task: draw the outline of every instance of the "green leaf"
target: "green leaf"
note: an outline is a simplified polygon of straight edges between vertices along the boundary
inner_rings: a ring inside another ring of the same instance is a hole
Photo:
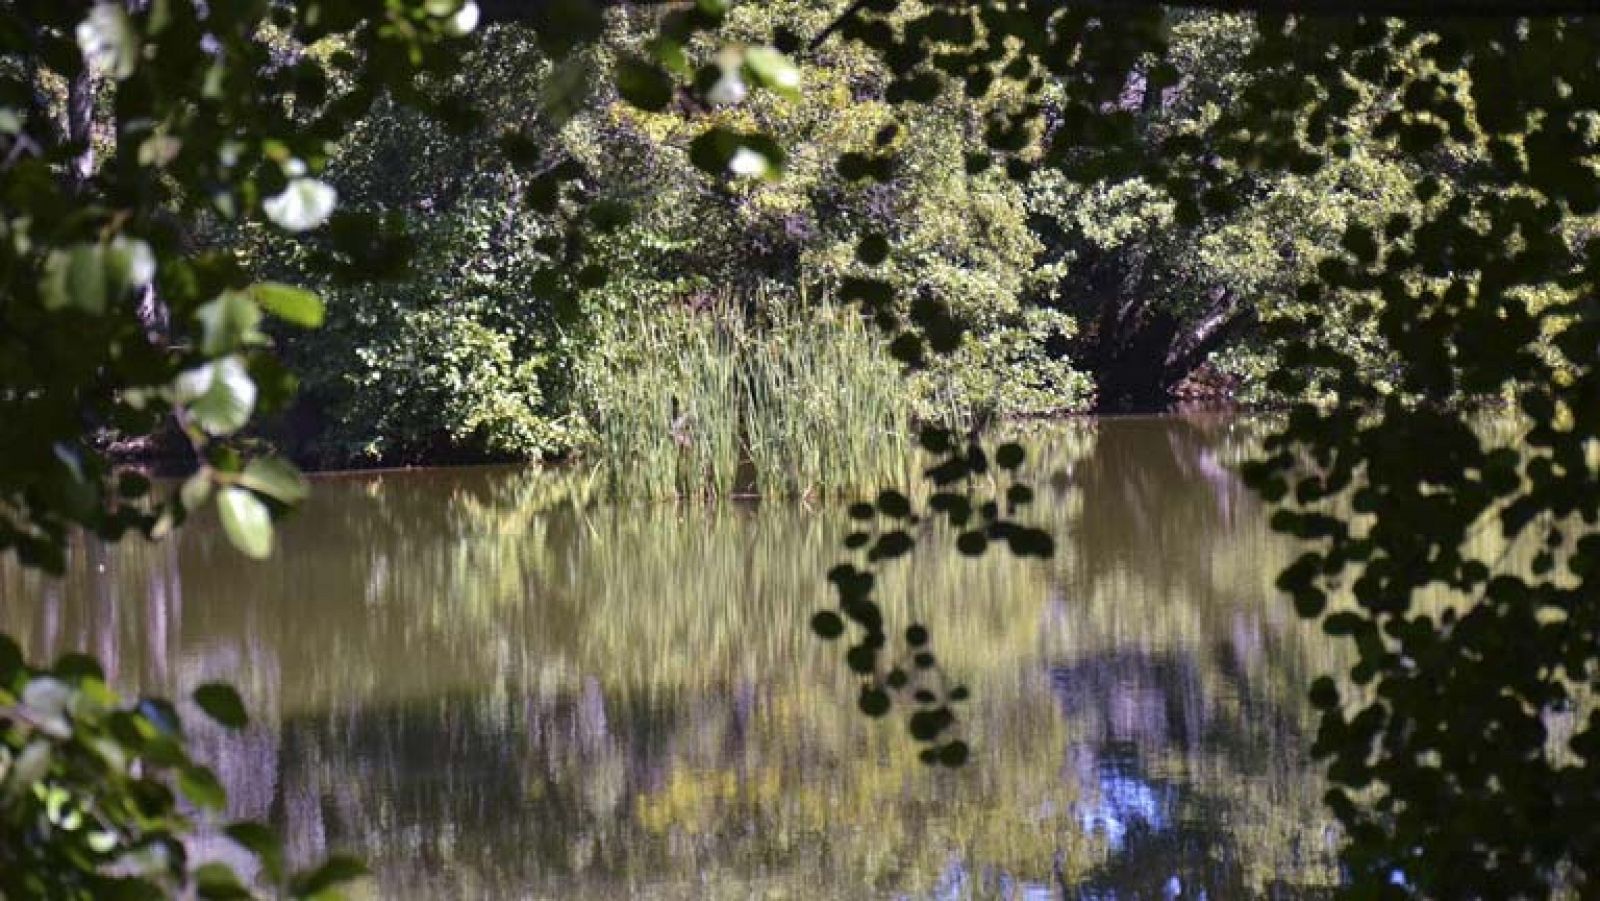
[[[270,828],[260,823],[249,821],[242,821],[230,825],[225,831],[226,835],[235,842],[254,853],[273,882],[282,879],[283,856],[281,839]]]
[[[744,65],[752,81],[791,99],[798,99],[802,80],[799,68],[787,57],[772,47],[760,46],[747,49],[744,55]]]
[[[969,747],[963,741],[954,741],[940,748],[940,762],[947,767],[956,768],[963,766],[969,758],[970,754]]]
[[[867,717],[878,718],[884,716],[889,710],[892,702],[886,692],[875,688],[863,688],[858,700],[858,707]]]
[[[241,699],[235,690],[229,684],[213,682],[201,685],[194,691],[192,696],[197,705],[213,720],[231,729],[241,729],[248,725],[248,717]]]
[[[937,709],[920,711],[912,715],[909,721],[909,729],[914,738],[920,741],[932,741],[946,728],[954,723],[954,717],[946,707]]]
[[[660,67],[634,58],[625,58],[618,63],[616,81],[617,90],[627,102],[643,110],[655,112],[664,109],[671,101],[674,91],[673,83],[669,75]]]
[[[1021,466],[1025,459],[1025,450],[1018,444],[1013,442],[1001,445],[996,452],[996,464],[1004,469],[1013,470]]]
[[[728,162],[739,145],[738,136],[729,130],[718,127],[710,129],[696,137],[690,144],[689,155],[691,163],[701,170],[713,175],[720,175],[726,173]]]
[[[55,310],[72,308],[93,314],[100,314],[105,311],[112,288],[108,283],[103,250],[100,246],[91,244],[76,244],[64,250],[53,250],[46,259],[40,290],[42,302],[47,309]]]
[[[844,624],[841,618],[831,611],[823,610],[814,615],[811,621],[812,629],[822,638],[831,640],[840,636],[844,630]]]
[[[52,251],[46,259],[40,286],[41,299],[47,309],[57,310],[71,308],[94,314],[104,313],[111,301],[121,296],[128,288],[147,284],[154,278],[156,265],[153,252],[145,241],[119,236],[107,244],[81,243]]]
[[[305,499],[309,494],[309,484],[303,475],[291,464],[281,459],[268,457],[252,460],[238,479],[238,484],[287,504],[295,504]]]
[[[682,43],[665,36],[659,36],[647,44],[649,52],[659,64],[669,72],[685,79],[692,78],[693,71]]]
[[[178,777],[178,785],[183,795],[196,805],[209,810],[222,810],[226,805],[226,792],[214,774],[207,768],[200,766],[191,766],[180,770]]]
[[[194,873],[194,881],[199,897],[213,901],[232,901],[232,899],[248,899],[253,897],[228,865],[217,862],[202,864]]]
[[[140,165],[155,168],[163,168],[173,162],[182,151],[182,140],[163,134],[155,134],[140,143],[137,154]]]
[[[713,106],[729,106],[741,103],[748,96],[749,88],[745,78],[747,71],[744,62],[744,51],[737,45],[725,45],[716,55],[712,63],[702,68],[696,79],[696,85],[701,91],[706,101]]]
[[[870,266],[876,266],[882,264],[888,256],[889,250],[889,243],[886,237],[881,234],[869,234],[861,239],[856,248],[857,259],[865,265]]]
[[[236,291],[225,291],[216,298],[200,307],[195,314],[202,330],[201,351],[208,356],[220,356],[261,341],[264,337],[258,327],[262,318],[261,310],[248,294]]]
[[[274,316],[291,324],[307,328],[317,328],[323,324],[325,317],[325,306],[320,297],[312,291],[280,283],[267,281],[255,283],[248,288],[248,292],[261,307]]]
[[[141,287],[150,283],[155,278],[157,265],[153,249],[146,241],[118,234],[104,250],[109,282],[118,293],[130,287]]]
[[[212,490],[213,484],[210,472],[205,469],[201,469],[184,481],[179,492],[179,498],[185,511],[194,511],[200,509],[209,498]]]
[[[897,530],[880,535],[877,543],[869,553],[869,559],[875,560],[892,559],[903,556],[911,551],[914,546],[913,539],[905,531]]]
[[[988,543],[986,538],[980,531],[969,531],[960,535],[957,540],[957,548],[961,554],[969,556],[978,556],[984,554]]]
[[[365,864],[356,858],[345,855],[333,855],[317,868],[297,874],[291,882],[291,892],[295,897],[302,898],[315,895],[327,889],[367,875],[368,870]]]
[[[239,357],[228,356],[180,374],[175,387],[178,403],[186,406],[199,425],[209,434],[221,436],[236,432],[248,422],[256,402],[257,388]]]
[[[740,103],[748,95],[748,87],[744,79],[742,67],[737,66],[726,66],[717,71],[720,72],[705,91],[705,98],[712,106],[731,106]]]
[[[44,733],[59,738],[65,738],[71,734],[72,729],[68,714],[74,695],[72,688],[61,680],[46,676],[41,676],[30,680],[21,693],[21,700],[30,717]]]
[[[218,510],[224,530],[231,542],[245,555],[258,560],[267,559],[271,554],[273,542],[273,529],[269,512],[264,504],[253,494],[246,489],[230,487],[222,490],[217,499]]]
[[[44,777],[49,770],[52,762],[54,747],[53,743],[42,737],[36,737],[28,743],[12,762],[1,792],[0,798],[9,804],[24,792],[29,790]]]
[[[780,175],[786,157],[775,141],[768,136],[758,133],[740,134],[718,127],[709,130],[696,137],[690,144],[690,160],[696,167],[713,175],[733,175],[739,177],[754,177],[775,178]]]
[[[912,513],[909,499],[902,493],[891,490],[886,490],[879,493],[876,504],[877,508],[883,515],[896,518],[906,518]]]
[[[20,646],[7,635],[0,633],[0,688],[9,688],[11,681],[23,667],[24,659]]]

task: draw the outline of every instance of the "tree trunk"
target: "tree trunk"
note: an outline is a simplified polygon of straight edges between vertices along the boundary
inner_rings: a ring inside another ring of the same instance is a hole
[[[74,190],[80,192],[85,189],[95,170],[95,155],[93,143],[94,110],[97,91],[97,80],[86,66],[69,83],[67,102],[67,123],[66,144],[74,150],[74,155],[69,164],[69,179]]]
[[[1164,309],[1150,309],[1142,297],[1151,286],[1140,284],[1135,297],[1109,295],[1102,303],[1101,313],[1083,356],[1090,364],[1097,385],[1097,411],[1112,413],[1159,412],[1168,408],[1175,401],[1174,390],[1252,320],[1235,293],[1219,287],[1210,293],[1211,304],[1197,319],[1187,322]]]
[[[1097,390],[1096,408],[1099,412],[1110,413],[1152,412],[1165,409],[1171,400],[1166,368],[1166,359],[1179,333],[1179,324],[1175,317],[1163,310],[1147,312],[1121,329],[1099,336],[1100,347],[1094,373]]]

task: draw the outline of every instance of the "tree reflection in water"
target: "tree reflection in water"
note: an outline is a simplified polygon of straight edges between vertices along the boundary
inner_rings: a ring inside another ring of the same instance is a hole
[[[351,846],[373,859],[381,897],[1170,897],[1313,896],[1331,881],[1333,836],[1320,809],[1299,697],[1310,674],[1333,667],[1334,650],[1298,623],[1270,586],[1287,553],[1229,468],[1250,450],[1256,430],[1245,420],[1113,420],[1037,436],[1038,516],[1060,539],[1052,564],[962,559],[939,541],[887,577],[881,597],[897,621],[927,621],[949,667],[973,685],[970,732],[980,756],[961,772],[928,771],[907,738],[852,711],[848,676],[805,630],[846,525],[838,511],[803,505],[603,507],[589,503],[567,476],[476,470],[328,479],[283,532],[284,565],[253,569],[202,522],[168,545],[80,548],[63,583],[0,568],[0,623],[38,654],[75,647],[94,650],[124,687],[178,695],[211,678],[235,680],[258,715],[245,734],[200,736],[242,815],[269,816],[294,835],[296,855]]]

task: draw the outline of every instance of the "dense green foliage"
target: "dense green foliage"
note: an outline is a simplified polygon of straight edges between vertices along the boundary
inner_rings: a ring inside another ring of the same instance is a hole
[[[755,90],[744,103],[638,110],[611,86],[648,38],[649,24],[619,10],[590,50],[553,60],[525,24],[493,25],[475,40],[456,79],[429,85],[440,96],[460,92],[478,103],[480,117],[468,134],[451,135],[411,109],[379,105],[334,151],[328,176],[352,210],[413,224],[409,239],[431,251],[384,285],[342,284],[323,275],[317,236],[305,247],[287,248],[276,235],[254,235],[247,245],[258,268],[288,281],[318,283],[329,303],[327,328],[285,338],[292,367],[304,380],[303,406],[286,422],[299,454],[323,462],[405,462],[478,456],[535,458],[572,451],[606,456],[606,434],[635,430],[642,409],[575,391],[571,372],[634,352],[619,345],[631,321],[688,311],[739,310],[748,329],[782,328],[771,312],[812,302],[837,303],[855,260],[858,228],[893,229],[907,252],[890,279],[948,307],[975,338],[950,361],[907,386],[885,382],[875,404],[909,409],[915,418],[967,420],[996,413],[1036,414],[1083,406],[1087,379],[1047,351],[1046,340],[1071,332],[1072,320],[1023,302],[1039,245],[1027,226],[1025,191],[998,172],[972,179],[963,160],[982,148],[981,136],[965,123],[982,109],[955,97],[893,139],[909,156],[892,189],[844,176],[833,163],[838,148],[875,148],[893,114],[882,98],[889,73],[858,47],[828,47],[805,68],[806,90]],[[710,125],[763,130],[788,149],[782,178],[727,181],[700,170],[691,151],[694,137]],[[778,25],[827,21],[820,6],[797,4],[736,7],[718,35],[719,42],[758,41]],[[584,268],[571,264],[574,224],[586,226],[581,242]],[[670,416],[650,419],[644,439],[666,438]],[[717,428],[733,433],[749,426],[735,415]],[[843,323],[837,339],[849,346],[853,326]],[[735,454],[716,464],[731,469],[745,461]],[[781,427],[799,433],[806,424],[787,420]]]
[[[1260,35],[1247,15],[1174,12],[1168,25],[1165,75],[1148,76],[1140,60],[1109,102],[1126,121],[1126,152],[1112,165],[1093,146],[1058,148],[1072,89],[1067,73],[1039,72],[1035,101],[1026,78],[997,78],[980,91],[939,88],[912,106],[896,93],[894,66],[859,44],[834,39],[806,50],[802,89],[753,89],[718,50],[824,28],[834,13],[821,4],[796,2],[734,6],[712,40],[690,40],[685,58],[723,76],[701,101],[636,84],[641,59],[656,51],[653,16],[615,9],[583,51],[555,59],[525,23],[496,24],[471,40],[461,75],[425,84],[434,95],[471,97],[479,114],[465,134],[451,134],[407,106],[380,104],[332,152],[329,178],[355,210],[411,225],[411,241],[430,250],[387,285],[339,284],[318,274],[326,255],[262,236],[250,254],[265,273],[319,284],[330,301],[329,328],[289,339],[290,359],[306,390],[286,432],[297,455],[330,464],[607,453],[595,434],[635,428],[639,410],[577,397],[570,373],[587,362],[617,358],[618,325],[633,318],[737,306],[758,331],[766,308],[809,298],[860,299],[857,266],[884,258],[872,281],[897,298],[878,317],[906,317],[914,303],[943,310],[964,336],[880,403],[911,406],[914,419],[966,427],[994,419],[1086,409],[1150,411],[1187,397],[1282,403],[1328,391],[1318,383],[1289,394],[1266,378],[1280,363],[1271,329],[1307,330],[1357,351],[1367,381],[1385,391],[1395,386],[1395,359],[1370,320],[1302,303],[1295,291],[1352,223],[1372,229],[1418,205],[1409,187],[1422,171],[1469,177],[1451,158],[1409,159],[1375,133],[1390,92],[1365,91],[1346,118],[1349,152],[1315,168],[1219,163],[1229,174],[1228,201],[1200,209],[1146,171],[1160,165],[1163,146],[1209,142],[1220,121],[1271,75],[1245,64]],[[782,177],[723,178],[698,166],[694,140],[708,128],[769,135],[784,152]],[[1034,103],[1043,121],[1018,133],[1007,150],[1032,176],[985,164],[987,123]],[[728,443],[725,469],[744,462]],[[732,433],[745,427],[736,417],[718,426]],[[670,416],[645,427],[664,436]]]
[[[0,894],[18,899],[136,899],[186,896],[195,891],[201,898],[251,898],[264,889],[279,897],[326,900],[341,885],[367,872],[361,862],[336,856],[305,872],[286,874],[280,839],[262,824],[244,821],[225,826],[224,833],[259,861],[258,886],[251,888],[225,863],[191,860],[186,840],[197,817],[223,813],[228,794],[212,770],[189,757],[179,712],[169,703],[152,697],[124,703],[107,687],[105,675],[91,658],[70,654],[46,672],[27,667],[16,644],[0,635],[0,715],[7,728],[0,759]],[[193,701],[214,721],[233,730],[248,722],[239,696],[227,685],[208,683],[195,691]]]
[[[1268,332],[1273,326],[1315,331],[1323,340],[1353,348],[1368,379],[1380,385],[1388,375],[1385,348],[1368,325],[1340,313],[1343,304],[1304,305],[1294,293],[1352,223],[1378,229],[1389,217],[1416,207],[1410,186],[1424,169],[1376,138],[1372,100],[1350,114],[1350,152],[1311,171],[1247,167],[1235,173],[1228,202],[1180,216],[1179,191],[1141,171],[1115,172],[1082,183],[1060,168],[1045,168],[1034,179],[1029,205],[1045,247],[1039,270],[1048,276],[1041,303],[1066,309],[1080,324],[1081,338],[1069,347],[1069,358],[1094,376],[1101,410],[1156,410],[1185,390],[1206,390],[1280,404],[1302,395],[1268,387],[1266,376],[1282,363]],[[1167,142],[1210,141],[1224,114],[1259,88],[1266,74],[1246,62],[1259,37],[1254,19],[1238,15],[1173,13],[1166,56],[1179,80],[1173,86],[1148,88],[1150,75],[1137,75],[1119,102],[1134,109],[1140,157],[1118,163],[1158,167]],[[1082,151],[1068,150],[1069,169]]]
[[[609,78],[630,63],[647,28],[619,12],[591,52],[553,62],[523,25],[496,26],[477,40],[457,81],[436,88],[481,98],[482,117],[468,135],[450,135],[406,107],[380,106],[343,141],[330,162],[333,182],[356,209],[413,222],[412,240],[432,250],[401,278],[382,286],[324,284],[330,303],[329,328],[294,340],[290,357],[306,384],[305,409],[290,422],[307,457],[331,462],[419,460],[605,450],[588,441],[593,430],[613,432],[639,411],[591,403],[580,411],[568,373],[575,364],[615,357],[613,323],[659,312],[838,295],[857,260],[853,237],[867,229],[894,241],[896,252],[883,278],[902,295],[942,304],[970,337],[906,387],[917,419],[958,423],[1083,408],[1098,393],[1101,407],[1158,409],[1202,366],[1214,377],[1204,389],[1265,399],[1264,375],[1276,363],[1255,338],[1258,319],[1294,315],[1292,287],[1335,242],[1348,218],[1377,222],[1409,201],[1410,171],[1366,148],[1348,164],[1311,175],[1263,173],[1244,207],[1199,223],[1175,223],[1171,197],[1136,176],[1081,186],[1047,175],[1020,185],[995,168],[973,175],[967,163],[984,149],[978,123],[1017,90],[978,100],[951,91],[908,113],[887,100],[890,70],[859,47],[829,43],[807,58],[803,93],[757,92],[742,104],[706,109],[678,102],[653,112],[633,108],[609,88]],[[1238,66],[1253,31],[1245,19],[1199,14],[1179,23],[1173,47],[1182,81],[1140,113],[1145,142],[1202,131],[1250,85]],[[599,228],[589,252],[609,276],[573,297],[552,277],[576,209],[503,160],[495,145],[505,133],[528,140],[543,166],[571,175]],[[687,149],[701,129],[721,126],[762,129],[788,150],[783,179],[726,183],[700,172]],[[777,29],[827,21],[808,3],[738,7],[720,32],[723,40],[758,40]],[[314,280],[320,254],[289,254],[270,236],[259,252],[280,277]],[[894,178],[879,185],[833,163],[838,154],[897,154]],[[1361,326],[1331,318],[1323,328],[1343,340]]]

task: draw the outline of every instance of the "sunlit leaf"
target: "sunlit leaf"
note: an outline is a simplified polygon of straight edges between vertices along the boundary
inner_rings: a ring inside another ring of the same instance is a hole
[[[744,66],[756,83],[792,99],[798,99],[802,79],[800,69],[783,54],[770,47],[759,46],[748,48],[744,54]]]
[[[263,203],[263,209],[271,221],[288,231],[299,232],[316,228],[326,222],[332,214],[337,203],[337,191],[330,185],[315,178],[297,177],[289,180],[283,192],[268,198]]]
[[[265,281],[252,284],[248,290],[257,303],[270,314],[289,323],[306,328],[316,328],[322,325],[325,315],[325,305],[315,292],[276,282]]]
[[[715,63],[711,70],[714,74],[710,84],[705,90],[706,101],[715,106],[731,106],[742,102],[748,94],[749,89],[744,76],[743,55],[736,47],[725,47],[719,54]]]
[[[76,39],[85,61],[95,71],[119,79],[124,79],[132,75],[138,62],[140,47],[139,37],[131,19],[121,4],[103,0],[96,3],[76,28]]]
[[[260,457],[249,461],[238,480],[240,485],[287,504],[297,503],[309,496],[309,484],[303,475],[292,465],[282,459],[271,457]]]
[[[218,495],[217,506],[224,532],[237,549],[252,559],[263,560],[271,555],[273,543],[273,529],[270,514],[265,505],[251,492],[245,489],[229,487],[222,490]]]
[[[180,375],[176,383],[176,400],[185,406],[202,429],[213,435],[227,435],[237,431],[247,424],[253,412],[257,396],[257,388],[240,357],[229,356],[202,365]]]
[[[104,313],[112,288],[108,281],[103,251],[98,245],[80,244],[64,250],[52,251],[46,262],[40,286],[41,299],[47,309],[73,308],[92,314]]]
[[[202,469],[191,476],[182,483],[179,493],[179,499],[185,509],[191,511],[200,509],[209,498],[213,487],[213,482],[209,471]]]
[[[31,719],[46,733],[59,738],[65,737],[71,733],[71,725],[66,715],[74,693],[71,687],[57,679],[45,676],[39,676],[29,681],[22,691],[22,701]]]
[[[833,639],[839,637],[844,632],[844,624],[841,618],[831,611],[819,611],[812,619],[811,624],[814,631],[821,637],[827,639]]]
[[[478,26],[481,15],[481,11],[477,3],[472,0],[465,0],[455,12],[448,18],[445,29],[446,33],[453,37],[463,37],[473,32]]]
[[[200,307],[195,314],[201,325],[201,351],[209,356],[221,356],[258,342],[264,338],[258,328],[262,317],[261,310],[248,294],[236,291],[225,291],[216,298]]]

